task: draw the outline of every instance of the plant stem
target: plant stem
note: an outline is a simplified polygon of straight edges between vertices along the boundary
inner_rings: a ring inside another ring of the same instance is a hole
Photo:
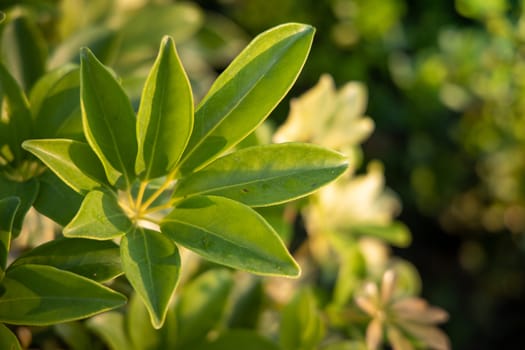
[[[154,212],[160,211],[166,209],[168,209],[172,207],[172,205],[171,201],[169,202],[158,206],[152,207],[147,209],[142,212],[142,215],[146,215],[150,214]]]
[[[148,198],[140,207],[140,212],[146,212],[148,207],[166,190],[168,189],[175,176],[175,172],[167,176],[165,182],[150,196]]]
[[[142,181],[144,182],[141,182],[139,188],[136,200],[134,203],[135,203],[135,208],[141,208],[142,201],[148,184],[146,181]]]

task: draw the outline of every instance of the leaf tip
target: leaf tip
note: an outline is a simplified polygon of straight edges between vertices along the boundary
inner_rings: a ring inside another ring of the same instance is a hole
[[[285,276],[290,278],[294,278],[295,279],[300,277],[302,272],[300,265],[293,259],[293,264],[291,264],[289,268],[285,271]]]
[[[28,151],[32,148],[31,144],[32,144],[31,140],[26,140],[22,142],[21,146],[24,150]]]
[[[93,54],[89,48],[87,47],[81,47],[80,50],[80,56],[81,62],[85,61],[90,58]]]
[[[161,41],[161,46],[163,47],[167,45],[172,46],[174,46],[174,38],[169,35],[164,35]]]

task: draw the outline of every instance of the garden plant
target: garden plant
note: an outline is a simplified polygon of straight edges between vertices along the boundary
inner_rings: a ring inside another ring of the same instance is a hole
[[[143,68],[149,56],[137,59],[136,52],[149,52],[146,45],[130,48],[124,39],[116,50],[112,31],[81,28],[70,41],[58,45],[49,60],[44,36],[28,13],[16,6],[2,17],[3,60],[0,64],[0,349],[46,348],[97,349],[224,349],[248,347],[255,349],[378,349],[386,342],[396,349],[428,348],[449,349],[448,337],[434,325],[447,320],[447,313],[419,298],[420,282],[416,269],[409,262],[392,256],[388,244],[404,247],[410,243],[410,231],[394,218],[400,207],[395,195],[385,189],[381,163],[371,161],[365,174],[356,174],[363,161],[360,145],[374,129],[372,119],[363,116],[366,105],[365,86],[351,82],[337,90],[331,76],[323,75],[316,86],[291,102],[288,120],[277,129],[265,120],[293,86],[309,54],[315,30],[310,24],[286,23],[264,31],[244,47],[206,90],[186,72],[175,35],[162,37],[157,55],[145,74]],[[199,13],[194,7],[180,4],[151,6],[140,11],[148,15],[176,10]],[[24,236],[44,236],[43,226],[31,229],[33,223],[52,222],[51,234],[38,244],[20,244]],[[105,65],[113,56],[122,65]],[[72,51],[80,41],[84,45],[77,54]],[[141,36],[127,27],[128,36]],[[195,33],[179,36],[183,42]],[[143,84],[138,94],[137,80]]]

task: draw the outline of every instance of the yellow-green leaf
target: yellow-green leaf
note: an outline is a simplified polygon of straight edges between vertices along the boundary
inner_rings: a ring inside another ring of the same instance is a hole
[[[3,279],[10,247],[13,224],[15,215],[20,203],[19,197],[14,197],[13,196],[0,199],[0,281]]]
[[[19,343],[17,338],[5,325],[1,324],[0,325],[0,347],[1,349],[12,350],[22,350],[22,348]]]
[[[185,286],[178,299],[174,309],[176,317],[176,349],[186,349],[193,348],[200,342],[202,342],[213,327],[218,324],[222,317],[234,282],[230,272],[224,269],[213,269],[204,273]]]
[[[115,194],[103,191],[95,190],[88,193],[84,199],[78,212],[69,224],[65,227],[63,232],[64,236],[69,237],[83,238],[101,240],[106,240],[120,237],[133,229],[133,224],[121,207]]]
[[[78,141],[63,139],[37,139],[23,142],[23,148],[34,154],[63,181],[74,190],[82,195],[107,183],[103,167],[99,160],[88,144]]]
[[[146,179],[150,179],[166,175],[176,166],[189,139],[193,125],[193,99],[190,85],[175,48],[174,40],[169,37],[165,37],[162,42],[158,56],[145,84],[137,117],[137,127],[138,151],[136,165],[136,172]]]
[[[27,264],[8,269],[2,284],[4,292],[0,297],[0,322],[4,323],[42,326],[84,318],[124,305],[126,301],[125,296],[91,280],[67,271],[63,271],[50,266],[36,265]]]
[[[127,278],[148,309],[153,326],[158,329],[163,325],[170,299],[174,292],[179,278],[180,258],[177,246],[167,237],[159,232],[137,227],[129,233],[122,239],[120,248],[121,252],[122,268]]]
[[[137,151],[137,143],[135,134],[136,120],[130,101],[121,87],[109,70],[102,65],[88,48],[83,48],[81,54],[81,97],[82,119],[85,137],[103,164],[107,177],[111,184],[116,185],[121,188],[130,188],[132,182],[135,177],[135,162]]]
[[[259,35],[246,47],[217,79],[196,110],[194,129],[182,160],[181,171],[186,174],[208,163],[251,133],[268,115],[276,106],[292,86],[304,64],[313,39],[314,28],[305,24],[289,23],[271,29]]]
[[[238,202],[226,198],[215,196],[195,196],[181,202],[161,221],[161,231],[166,234],[177,243],[196,252],[205,258],[217,263],[259,274],[289,276],[295,277],[299,275],[300,271],[299,267],[287,250],[280,238],[270,225],[257,213],[252,209]]]
[[[99,282],[107,281],[116,277],[122,273],[120,262],[119,248],[113,241],[99,241],[87,239],[75,238],[63,238],[53,240],[32,249],[15,260],[9,267],[13,267],[25,264],[46,265],[72,272]]]
[[[333,180],[343,173],[347,167],[347,160],[345,156],[330,150],[315,145],[295,143],[258,146],[243,149],[216,160],[208,166],[184,179],[178,183],[174,196],[179,197],[202,194],[209,194],[227,197],[251,206],[262,206],[279,204],[311,193],[320,187]]]

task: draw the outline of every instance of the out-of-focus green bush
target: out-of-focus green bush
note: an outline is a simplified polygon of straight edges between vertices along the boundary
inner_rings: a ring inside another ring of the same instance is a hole
[[[449,324],[459,347],[490,347],[517,337],[513,321],[504,326],[495,319],[517,317],[518,309],[523,309],[524,277],[525,216],[524,205],[523,84],[524,2],[507,0],[387,1],[334,0],[328,1],[231,1],[215,0],[212,7],[226,13],[250,33],[281,19],[306,20],[319,28],[313,52],[297,87],[303,89],[317,79],[318,72],[329,72],[339,84],[353,79],[365,82],[369,92],[368,114],[373,116],[377,129],[364,146],[366,158],[380,159],[384,163],[387,183],[402,197],[405,220],[414,231],[415,243],[409,255],[419,257],[419,263],[427,268],[422,274],[441,278],[425,292],[449,304],[449,311],[458,315]]]

